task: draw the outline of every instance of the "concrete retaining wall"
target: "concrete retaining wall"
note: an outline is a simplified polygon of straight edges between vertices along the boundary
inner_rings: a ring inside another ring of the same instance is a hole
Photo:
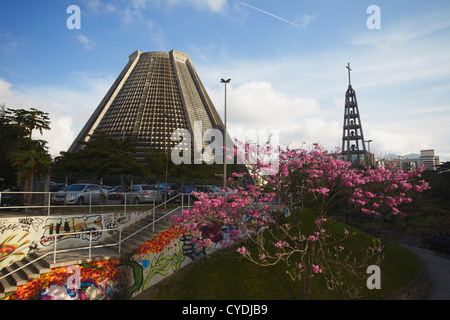
[[[220,229],[216,230],[218,234],[214,234],[214,242],[212,247],[199,249],[186,237],[182,228],[178,226],[171,226],[131,252],[123,255],[118,259],[99,261],[55,268],[23,285],[19,286],[15,292],[6,294],[2,299],[9,300],[82,300],[129,299],[137,295],[170,274],[176,271],[195,260],[222,248],[222,241],[229,241],[226,232]],[[129,214],[116,214],[46,217],[9,218],[0,221],[0,234],[3,242],[8,244],[11,249],[3,258],[1,263],[10,264],[39,249],[52,247],[49,238],[51,230],[60,232],[60,241],[67,246],[78,245],[90,240],[82,237],[76,238],[64,235],[65,231],[80,230],[96,230],[129,223],[132,218],[144,217],[146,212],[134,212]],[[105,232],[97,235],[95,241],[99,242],[109,235]]]

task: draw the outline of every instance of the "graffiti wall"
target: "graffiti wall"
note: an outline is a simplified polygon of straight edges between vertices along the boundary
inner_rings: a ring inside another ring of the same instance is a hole
[[[58,248],[63,249],[85,244],[91,240],[94,244],[104,240],[113,234],[118,227],[123,226],[134,220],[145,216],[146,212],[129,212],[127,213],[91,214],[49,217],[43,216],[6,218],[0,218],[0,269],[6,267],[39,249],[43,249],[47,250],[52,249],[56,238]],[[106,229],[109,231],[100,232]]]
[[[154,284],[193,261],[221,248],[228,238],[226,228],[210,228],[204,231],[204,237],[208,237],[215,245],[207,249],[192,241],[192,236],[186,235],[180,226],[172,226],[129,253],[117,259],[56,268],[23,286],[19,287],[14,293],[7,294],[4,300],[92,300],[129,299],[144,291]],[[129,222],[133,219],[132,215],[115,214],[103,216],[99,215],[50,218],[31,218],[27,220],[3,222],[0,226],[0,230],[2,238],[1,247],[2,261],[14,258],[18,259],[39,248],[50,246],[52,241],[50,237],[57,234],[59,241],[87,241],[84,237],[65,234],[78,230],[89,230],[100,240],[104,235],[95,233],[100,229],[118,226]]]
[[[119,299],[128,299],[140,293],[170,274],[178,270],[191,261],[183,253],[183,244],[180,240],[183,231],[175,225],[166,230],[122,258],[72,266],[55,268],[48,273],[41,275],[39,279],[29,281],[27,285],[18,287],[17,291],[6,296],[4,300],[96,300]]]
[[[4,218],[0,219],[0,269],[8,266],[14,262],[21,259],[25,256],[32,253],[33,251],[37,250],[39,241],[37,236],[41,231],[41,227],[44,222],[43,217],[19,217],[17,218]]]
[[[116,266],[121,262],[118,260],[110,260],[105,261],[66,267],[54,268],[48,273],[41,275],[39,279],[29,281],[27,285],[19,287],[15,292],[6,296],[4,300],[107,300],[112,299],[122,292],[123,285],[123,278],[120,269]],[[71,281],[74,279],[80,281]]]

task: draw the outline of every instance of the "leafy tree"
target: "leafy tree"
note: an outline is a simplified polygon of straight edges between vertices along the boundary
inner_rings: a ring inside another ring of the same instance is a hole
[[[38,130],[42,136],[44,130],[50,130],[50,120],[48,114],[42,111],[38,110],[34,108],[30,108],[30,110],[18,109],[7,109],[4,113],[8,121],[9,122],[22,129],[31,140],[33,130]]]
[[[411,214],[408,215],[408,224],[404,224],[404,232],[408,235],[418,237],[436,236],[440,234],[446,235],[450,235],[450,221],[448,217],[450,213],[450,171],[442,170],[438,171],[426,170],[423,174],[424,179],[428,181],[430,185],[430,189],[423,192],[414,204]]]
[[[439,172],[443,172],[450,171],[450,161],[446,161],[448,162],[443,162],[438,166],[437,171]]]
[[[125,174],[142,175],[142,167],[133,157],[136,151],[136,142],[131,138],[126,138],[123,140],[116,139],[104,133],[95,133],[88,142],[80,142],[85,147],[77,152],[60,152],[60,156],[56,157],[53,169],[55,171],[89,173],[100,175],[107,174]]]
[[[0,148],[1,154],[5,156],[0,160],[1,170],[0,174],[7,178],[8,184],[29,182],[28,186],[25,186],[26,190],[31,190],[33,182],[33,175],[47,173],[51,162],[51,157],[48,152],[47,142],[44,140],[32,140],[32,134],[33,130],[39,130],[42,136],[44,130],[50,130],[50,122],[48,114],[33,108],[29,110],[19,109],[11,109],[2,104],[0,118]]]
[[[199,164],[194,164],[193,154],[191,160],[191,164],[187,164],[183,163],[176,165],[172,162],[170,153],[168,154],[169,158],[167,158],[167,154],[164,150],[156,149],[152,149],[147,153],[144,165],[144,171],[146,176],[159,178],[162,179],[165,177],[166,161],[167,160],[168,169],[168,178],[175,178],[181,181],[189,182],[190,181],[197,181],[198,184],[202,181],[216,181],[222,183],[223,179],[223,164],[207,164],[203,162]],[[228,168],[229,176],[231,176],[231,172],[240,172],[245,171],[245,167],[243,165],[233,164],[228,164]]]
[[[17,170],[12,170],[12,165],[11,152],[14,146],[18,144],[18,140],[22,138],[23,134],[21,129],[15,126],[10,123],[10,119],[7,115],[5,105],[1,105],[0,114],[0,177],[5,179],[5,186],[9,186],[17,183]]]
[[[29,190],[33,189],[34,174],[43,174],[48,172],[52,159],[48,151],[47,142],[44,140],[23,139],[12,151],[11,156],[14,161],[12,165],[18,169],[18,182],[23,183],[28,181],[28,186],[24,189]]]

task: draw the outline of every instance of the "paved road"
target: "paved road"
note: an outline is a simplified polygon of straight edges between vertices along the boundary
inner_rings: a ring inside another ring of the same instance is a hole
[[[429,274],[431,283],[431,287],[427,300],[450,300],[450,256],[438,253],[434,251],[405,244],[402,243],[401,245],[414,253],[423,259],[428,269]]]

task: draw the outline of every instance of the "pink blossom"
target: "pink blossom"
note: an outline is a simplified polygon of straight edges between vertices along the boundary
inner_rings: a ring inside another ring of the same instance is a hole
[[[313,272],[317,274],[318,273],[322,273],[322,269],[317,265],[312,264],[314,265],[312,265],[313,269]]]
[[[368,202],[361,200],[356,200],[355,202],[361,205],[362,206],[363,206]]]
[[[375,213],[375,211],[364,208],[361,208],[361,211],[367,214],[371,214]]]

